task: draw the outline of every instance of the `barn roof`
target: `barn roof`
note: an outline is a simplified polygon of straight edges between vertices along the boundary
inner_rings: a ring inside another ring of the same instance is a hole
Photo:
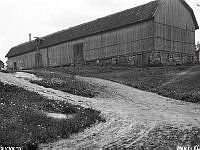
[[[120,12],[101,18],[95,20],[90,22],[86,23],[64,30],[42,37],[45,39],[42,43],[40,47],[41,48],[47,47],[53,45],[77,39],[102,32],[104,32],[133,24],[139,22],[146,20],[151,19],[158,6],[158,1],[153,1],[146,4],[142,5]],[[9,52],[7,53],[6,57],[11,57],[26,53],[33,51],[34,51],[35,46],[34,41],[30,41],[32,42],[27,42],[11,48]]]
[[[40,48],[43,48],[61,43],[78,39],[92,35],[103,32],[109,31],[136,23],[151,19],[153,18],[156,11],[158,7],[159,3],[160,0],[156,0],[143,5],[142,5],[129,9],[101,18],[76,26],[69,28],[68,29],[56,32],[43,37],[44,41],[40,44]],[[27,42],[11,48],[9,52],[7,53],[6,57],[12,57],[16,56],[33,51],[34,51],[35,47],[35,43],[36,42],[32,41],[31,42]],[[194,20],[195,28],[198,29],[199,27],[192,9],[184,0],[180,0],[183,4],[189,11],[190,12],[193,19]]]

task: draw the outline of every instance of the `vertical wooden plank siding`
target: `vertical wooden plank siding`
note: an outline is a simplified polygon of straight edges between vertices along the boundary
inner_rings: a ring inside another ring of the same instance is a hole
[[[81,39],[73,41],[71,41],[61,44],[54,46],[48,47],[49,65],[50,66],[60,66],[69,64],[73,63],[73,45],[79,43],[83,43],[83,56],[85,61],[90,61],[92,60],[105,58],[123,55],[135,53],[140,53],[150,51],[153,49],[153,21],[148,21],[141,23],[137,24],[127,27],[113,31],[111,31],[91,36]],[[43,66],[47,66],[47,58],[43,58],[44,63]],[[41,56],[45,57],[45,53]]]
[[[14,63],[15,61],[17,65],[17,69],[24,69],[35,68],[35,52],[32,52],[22,55],[14,57],[9,58],[8,61],[8,67],[10,68],[14,68]]]
[[[192,18],[192,17],[189,12],[183,4],[178,0],[162,0],[158,10],[155,15],[155,21],[158,22],[165,24],[166,24],[178,27],[184,29],[186,28],[186,26],[187,24],[187,28],[190,29],[193,31],[195,30],[194,24]]]
[[[162,0],[158,10],[155,15],[155,25],[156,29],[155,42],[155,47],[156,51],[161,51],[166,53],[163,57],[165,63],[167,55],[168,54],[174,54],[174,57],[183,57],[180,55],[186,55],[190,57],[190,56],[194,55],[195,51],[194,52],[195,38],[195,28],[192,17],[190,13],[182,3],[178,0]]]
[[[83,40],[85,44],[84,45],[84,58],[86,61],[103,58],[116,56],[123,55],[131,53],[141,53],[145,51],[151,51],[153,48],[153,26],[152,21],[147,21],[147,22],[136,24],[132,26],[120,29],[115,31],[111,31],[98,35],[91,36]]]
[[[153,35],[153,20],[140,23],[134,25],[111,31],[91,36],[77,40],[67,42],[39,50],[42,57],[42,67],[53,66],[51,67],[58,66],[67,65],[73,63],[73,45],[79,43],[83,43],[83,53],[84,61],[89,61],[99,59],[114,57],[131,54],[132,55],[142,54],[144,52],[148,52],[153,50],[153,42],[154,44]],[[35,68],[35,57],[34,52],[31,53],[25,54],[17,57],[9,58],[13,60],[11,61],[17,60],[21,60],[21,57],[23,57],[23,61],[24,69],[31,68]]]

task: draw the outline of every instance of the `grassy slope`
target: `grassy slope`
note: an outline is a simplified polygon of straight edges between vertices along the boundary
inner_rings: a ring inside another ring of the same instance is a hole
[[[66,74],[57,72],[49,72],[38,70],[36,71],[30,73],[32,73],[39,77],[43,78],[42,79],[41,81],[31,81],[32,83],[37,84],[43,86],[47,88],[51,88],[69,93],[80,96],[87,97],[91,98],[96,96],[97,94],[98,96],[98,91],[102,89],[101,87],[93,85],[83,81],[81,81],[77,79],[70,75],[70,76]]]
[[[73,73],[78,74],[82,76],[88,76],[101,78],[110,80],[125,84],[136,88],[157,93],[165,96],[185,101],[189,101],[193,102],[198,103],[200,102],[200,66],[196,65],[197,66],[173,66],[163,67],[141,68],[130,67],[110,66],[99,67],[97,66],[88,66],[76,69],[74,73],[72,68],[68,67],[64,68],[52,68],[47,70],[55,72],[59,74],[65,73],[68,74]],[[186,129],[179,129],[170,125],[163,125],[153,130],[144,138],[131,146],[138,150],[137,145],[141,145],[145,148],[149,149],[172,149],[170,148],[176,149],[177,145],[181,146],[185,146],[189,144],[191,146],[195,146],[199,144],[200,137],[199,136],[200,132],[199,128]],[[124,149],[116,144],[115,149],[119,148]]]
[[[62,72],[70,74],[79,74],[77,75],[96,77],[110,80],[125,84],[142,90],[158,93],[159,94],[168,97],[185,101],[194,102],[200,102],[200,65],[194,66],[171,66],[161,67],[141,68],[122,66],[102,66],[104,67],[96,66],[88,66],[76,68],[75,70],[71,67],[67,67],[55,68],[47,69],[56,72]]]
[[[40,96],[39,94],[31,92],[15,86],[11,85],[4,84],[0,82],[0,116],[1,120],[0,125],[0,145],[9,146],[20,146],[28,149],[33,146],[37,147],[37,144],[42,143],[51,142],[57,140],[61,138],[67,138],[70,134],[78,132],[86,128],[99,121],[104,121],[100,116],[100,112],[92,109],[86,109],[79,106],[75,106],[63,101],[56,101],[50,100]],[[75,114],[75,117],[70,119],[56,119],[48,117],[43,113],[41,113],[45,111],[46,112],[60,113],[68,115],[71,114]]]

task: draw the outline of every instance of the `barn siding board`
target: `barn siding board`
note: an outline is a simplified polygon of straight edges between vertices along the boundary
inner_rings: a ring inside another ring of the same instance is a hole
[[[9,58],[8,63],[8,68],[14,68],[14,63],[15,61],[17,65],[17,69],[26,69],[35,68],[35,52],[30,52],[32,53],[29,53],[22,55],[14,57]]]
[[[87,62],[94,59],[110,57],[114,56],[123,55],[128,53],[145,51],[145,50],[153,48],[151,47],[150,47],[146,49],[145,44],[148,43],[149,39],[147,38],[151,38],[153,36],[152,27],[152,21],[147,21],[149,22],[146,22],[135,25],[121,29],[104,33],[103,34],[91,36],[84,39],[83,38],[84,44],[84,49],[83,47],[84,53],[84,58]],[[151,29],[150,31],[148,30]]]
[[[131,27],[124,28],[119,30],[107,32],[100,35],[92,36],[88,38],[84,39],[87,46],[84,50],[85,55],[85,60],[90,60],[100,58],[110,57],[114,56],[123,55],[129,53],[145,51],[149,48],[145,47],[146,43],[149,43],[149,37],[152,37],[153,31],[148,29],[152,29],[152,21],[148,21],[148,22],[143,23],[131,26]],[[153,47],[149,47],[150,50]]]
[[[174,55],[174,57],[179,58],[175,56],[178,52],[179,54],[183,53],[191,56],[194,55],[195,35],[195,25],[190,12],[187,9],[179,0],[161,0],[161,5],[159,6],[157,11],[155,15],[155,31],[156,29],[155,36],[155,50],[158,51],[165,51]],[[163,62],[166,62],[167,58],[162,58]],[[163,52],[163,57],[167,57],[166,56]]]

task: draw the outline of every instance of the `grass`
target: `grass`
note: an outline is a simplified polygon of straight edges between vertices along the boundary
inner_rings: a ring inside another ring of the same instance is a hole
[[[25,90],[23,88],[19,88],[13,85],[3,84],[5,83],[0,82],[0,116],[1,120],[0,125],[0,146],[19,146],[25,149],[36,149],[38,144],[52,142],[58,140],[62,138],[68,138],[72,133],[76,133],[81,131],[90,126],[98,122],[105,121],[100,115],[100,112],[89,108],[84,108],[80,106],[76,106],[68,103],[65,101],[56,101],[47,99],[43,97],[36,93]],[[68,115],[71,114],[75,114],[73,118],[69,119],[56,119],[48,116],[42,112],[47,112],[60,113]]]
[[[72,133],[78,132],[90,126],[96,122],[104,121],[100,116],[100,112],[90,109],[85,109],[79,106],[74,106],[64,102],[48,100],[34,93],[34,96],[27,91],[23,92],[25,90],[13,86],[3,85],[1,82],[0,86],[5,86],[4,88],[0,88],[1,95],[0,96],[1,117],[4,120],[0,123],[1,129],[0,142],[5,144],[14,143],[21,146],[27,147],[36,145],[39,143],[43,143],[57,140],[61,138],[67,138]],[[74,90],[78,89],[82,92],[81,88],[89,89],[92,94],[85,95],[87,97],[93,97],[96,93],[92,93],[94,87],[89,84],[85,83],[79,87],[79,81],[75,82],[69,80],[75,80],[68,75],[73,74],[84,76],[97,77],[121,83],[143,90],[157,93],[164,96],[185,101],[196,103],[200,103],[200,68],[199,64],[194,66],[174,66],[154,67],[140,68],[128,66],[85,66],[77,68],[65,67],[41,69],[30,71],[40,77],[44,77],[43,81],[36,83],[48,87],[49,87],[68,92],[67,88],[74,86]],[[199,134],[200,132],[198,128],[194,128],[186,130],[181,130],[166,125],[162,127],[157,128],[149,133],[149,135],[142,141],[145,148],[151,146],[152,148],[163,149],[167,147],[176,148],[177,144],[181,146],[189,144],[194,145],[199,144]],[[66,114],[76,114],[75,118],[65,120],[61,120],[50,118],[41,113],[41,110],[50,112],[54,112]],[[75,93],[75,94],[83,96],[85,94]]]
[[[199,94],[200,88],[200,67],[198,66],[167,66],[169,67],[143,68],[145,69],[134,68],[127,71],[121,72],[116,74],[110,73],[108,77],[107,73],[99,77],[125,84],[132,87],[151,92],[157,93],[157,94],[171,98],[189,102],[198,103],[200,102],[200,92]]]
[[[188,66],[174,66],[152,67],[140,68],[128,66],[84,66],[76,68],[68,67],[51,68],[47,70],[49,71],[59,73],[71,74],[75,74],[79,75],[84,76],[96,77],[113,81],[127,85],[132,87],[151,92],[157,93],[157,94],[171,98],[189,102],[198,103],[200,102],[200,65],[191,66],[187,65]]]
[[[165,150],[171,150],[171,149],[175,150],[179,146],[185,147],[188,146],[192,148],[200,144],[200,139],[199,135],[200,133],[200,129],[196,127],[193,127],[189,129],[183,129],[176,127],[173,126],[169,124],[165,124],[164,125],[160,125],[160,126],[155,128],[148,133],[148,136],[143,137],[143,138],[132,145],[128,148],[131,149],[138,150],[138,149]],[[114,144],[113,149],[125,149],[123,146],[119,145],[120,146],[115,145]]]
[[[13,73],[15,71],[9,70],[0,70],[0,72],[5,73]]]
[[[156,128],[151,131],[150,132],[147,137],[146,137],[139,142],[144,144],[142,144],[144,148],[157,149],[177,149],[177,146],[182,146],[182,147],[186,146],[193,147],[199,145],[200,137],[199,138],[200,130],[200,129],[196,127],[192,127],[191,129],[179,129],[178,127],[174,127],[168,124],[167,124]]]
[[[96,96],[97,94],[98,96],[98,90],[102,89],[101,87],[93,85],[83,81],[79,80],[71,75],[69,75],[61,73],[52,72],[38,71],[33,71],[35,72],[30,72],[42,78],[42,80],[40,81],[30,81],[33,83],[43,86],[47,88],[51,88],[69,93],[80,96],[87,97],[91,98]]]

